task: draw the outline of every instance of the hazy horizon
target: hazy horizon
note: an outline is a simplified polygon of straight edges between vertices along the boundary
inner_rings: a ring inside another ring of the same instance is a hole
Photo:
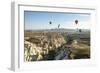
[[[62,29],[67,30],[77,30],[73,28],[74,29],[68,28],[58,28],[60,29],[56,28],[52,28],[50,29],[24,29],[27,30],[55,30],[53,29],[57,30],[61,29],[60,30]],[[85,30],[91,30],[89,29],[82,29]],[[81,28],[80,27],[80,29],[81,29]]]

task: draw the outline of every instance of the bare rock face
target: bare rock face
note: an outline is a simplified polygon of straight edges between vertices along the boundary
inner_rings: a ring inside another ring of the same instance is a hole
[[[66,42],[63,36],[59,33],[53,32],[49,32],[51,33],[44,33],[42,34],[34,33],[34,35],[30,37],[27,37],[24,42],[24,60],[27,61],[33,61],[42,60],[48,56],[44,56],[47,55],[50,57],[50,55],[49,55],[52,50],[53,52],[52,52],[53,54],[51,55],[55,54],[53,53],[56,49],[58,49],[59,46],[60,48],[63,44],[67,43]]]
[[[27,62],[31,61],[50,60],[55,60],[70,59],[81,59],[90,58],[90,44],[89,40],[90,42],[89,38],[90,39],[85,33],[84,37],[83,34],[72,34],[57,32],[28,32],[25,34],[24,41],[24,61]]]

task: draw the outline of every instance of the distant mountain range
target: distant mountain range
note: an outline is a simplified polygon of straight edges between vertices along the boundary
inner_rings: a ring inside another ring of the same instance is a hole
[[[61,28],[57,29],[59,28],[56,28],[52,29],[43,29],[31,30],[26,30],[24,31],[28,31],[39,32],[77,32],[79,30],[75,29],[69,29]],[[91,30],[87,29],[80,29],[84,32],[89,32]]]

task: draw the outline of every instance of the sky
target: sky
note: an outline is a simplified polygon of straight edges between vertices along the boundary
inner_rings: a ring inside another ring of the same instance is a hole
[[[39,12],[33,11],[24,11],[24,22],[25,30],[29,30],[44,29],[53,29],[58,28],[59,23],[60,25],[59,29],[60,28],[71,29],[81,28],[79,29],[90,29],[90,14],[84,14],[80,13],[82,14],[78,13],[69,13],[55,12],[44,12],[40,11],[42,12],[37,11]],[[78,20],[78,24],[76,26],[75,22],[76,18]],[[50,20],[52,23],[53,24],[49,24]]]

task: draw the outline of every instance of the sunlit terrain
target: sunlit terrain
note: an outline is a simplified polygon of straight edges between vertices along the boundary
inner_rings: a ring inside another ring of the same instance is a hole
[[[43,30],[24,30],[24,60],[25,62],[36,61],[43,61],[47,60],[45,61],[52,60],[62,60],[66,59],[64,60],[79,59],[89,59],[90,57],[90,30],[81,29],[81,31],[77,31],[76,29],[47,29]]]

